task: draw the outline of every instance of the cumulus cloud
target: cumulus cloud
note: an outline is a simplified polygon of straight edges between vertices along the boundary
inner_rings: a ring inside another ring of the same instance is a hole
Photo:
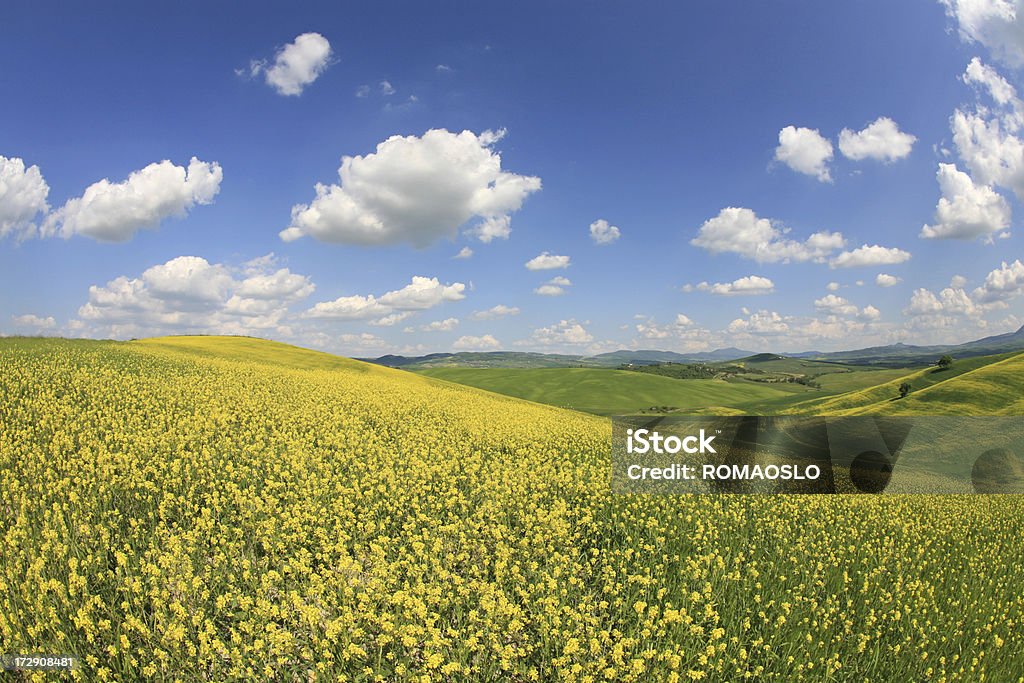
[[[830,282],[826,285],[826,289],[831,292],[838,291],[840,288],[840,283],[832,281],[834,282]]]
[[[304,313],[305,318],[319,318],[343,320],[360,320],[375,319],[379,321],[397,312],[424,310],[435,307],[447,301],[456,301],[464,298],[465,284],[457,282],[449,285],[444,285],[436,278],[428,278],[421,276],[414,276],[409,284],[400,289],[387,292],[379,297],[372,295],[357,295],[343,296],[331,301],[319,302]],[[396,322],[408,316],[392,319]]]
[[[900,131],[897,124],[891,119],[883,116],[877,119],[862,130],[857,132],[844,128],[839,134],[839,148],[843,155],[852,160],[872,159],[890,163],[908,156],[917,138],[913,135]]]
[[[484,243],[489,243],[495,239],[508,239],[511,232],[511,217],[507,215],[501,216],[491,216],[486,218],[478,224],[467,230],[467,234],[474,236],[480,241]]]
[[[607,245],[612,243],[620,238],[620,229],[616,226],[610,225],[605,219],[599,219],[590,224],[589,229],[591,239],[598,245]]]
[[[656,341],[659,348],[688,352],[707,350],[715,338],[711,331],[699,326],[685,314],[679,313],[671,323],[659,324],[655,319],[644,316],[636,316],[640,321],[635,326],[638,339],[634,341],[634,346],[641,344],[646,344],[652,340]]]
[[[963,77],[964,81],[977,86],[994,100],[995,107],[979,105],[972,109],[957,108],[951,119],[951,128],[955,146],[975,182],[984,186],[994,185],[1012,190],[1020,199],[1024,199],[1024,143],[1018,135],[1024,123],[1024,103],[1017,97],[1015,89],[993,69],[983,64],[976,57],[968,66]]]
[[[702,282],[695,286],[685,286],[684,291],[696,290],[722,296],[751,295],[761,295],[768,294],[774,291],[774,282],[768,278],[754,275],[739,278],[731,282],[709,284],[708,282]]]
[[[491,148],[505,133],[485,131],[478,136],[469,130],[455,134],[443,129],[431,129],[422,136],[394,136],[377,145],[375,152],[364,156],[344,156],[339,171],[340,184],[316,184],[316,198],[309,204],[293,206],[290,226],[280,233],[281,240],[291,241],[307,235],[322,241],[372,246],[405,243],[424,247],[443,237],[454,237],[459,227],[478,216],[482,222],[473,230],[484,241],[507,236],[509,215],[519,209],[527,196],[542,188],[538,177],[519,175],[501,170],[501,156]]]
[[[839,268],[896,264],[904,262],[911,258],[911,254],[898,248],[889,248],[878,245],[870,245],[865,244],[851,251],[844,251],[829,261],[831,268]]]
[[[864,320],[877,320],[880,316],[880,311],[872,305],[868,305],[860,309],[846,299],[833,294],[829,294],[819,299],[815,300],[814,304],[816,309],[827,312],[833,316],[842,317],[854,317]]]
[[[544,296],[559,296],[565,293],[565,288],[571,286],[572,282],[568,278],[561,276],[557,276],[535,289],[534,293]]]
[[[250,65],[250,76],[255,77],[262,73],[266,83],[277,91],[282,96],[297,96],[320,76],[329,65],[332,53],[329,41],[319,33],[309,32],[297,36],[294,41],[281,47],[275,55],[273,63],[268,65],[267,60],[253,61]]]
[[[544,250],[544,252],[525,263],[526,269],[535,271],[539,270],[562,269],[567,268],[570,264],[570,257],[563,255],[554,255]]]
[[[819,299],[815,300],[814,304],[816,308],[829,311],[836,314],[847,315],[855,315],[858,311],[857,307],[844,298],[833,294],[829,294]]]
[[[378,85],[379,90],[382,95],[387,96],[393,95],[396,91],[392,84],[387,80],[381,80]]]
[[[474,253],[472,249],[467,246],[463,246],[460,250],[456,255],[451,258],[458,259],[467,259],[472,257]]]
[[[736,207],[722,208],[718,215],[704,222],[691,244],[705,249],[713,253],[734,253],[761,263],[800,261],[823,262],[829,254],[845,245],[845,240],[839,232],[814,232],[806,241],[801,242],[784,237],[790,231],[776,221],[758,217],[751,209]]]
[[[188,167],[178,166],[167,160],[151,164],[130,174],[126,180],[116,184],[104,179],[90,185],[80,197],[70,199],[59,209],[49,214],[39,230],[44,237],[58,235],[66,239],[76,234],[107,242],[123,242],[132,238],[138,230],[155,228],[164,220],[171,217],[183,217],[196,205],[210,204],[219,191],[223,175],[220,165],[216,162],[208,163],[192,157]]]
[[[793,170],[803,174],[814,176],[821,182],[832,182],[827,164],[833,158],[833,148],[831,142],[820,134],[818,130],[801,127],[787,126],[780,131],[778,136],[779,144],[775,152],[775,159],[785,164]]]
[[[454,330],[459,325],[459,320],[453,317],[442,320],[430,322],[430,323],[420,326],[420,331],[427,332],[436,332],[438,331],[445,332]]]
[[[950,287],[957,288],[963,288],[967,284],[968,280],[964,276],[958,275],[954,275],[950,281]]]
[[[0,155],[0,240],[12,234],[17,240],[34,236],[36,228],[33,222],[37,214],[47,212],[49,208],[47,201],[49,189],[37,165],[27,166],[21,158],[8,158]]]
[[[341,348],[349,355],[360,355],[368,353],[379,352],[385,349],[389,346],[385,340],[372,334],[363,332],[365,333],[346,333],[338,335],[337,340],[341,344]]]
[[[174,333],[212,333],[235,334],[282,332],[290,305],[310,295],[315,287],[305,276],[292,273],[286,268],[275,269],[274,260],[265,260],[256,266],[251,262],[242,268],[235,268],[194,256],[180,256],[147,269],[138,277],[120,276],[102,286],[90,286],[87,302],[78,309],[79,324],[91,325],[94,329],[116,337]]]
[[[905,314],[910,316],[935,315],[951,315],[978,316],[982,314],[983,310],[963,289],[945,288],[937,295],[926,289],[920,288],[913,292],[909,306],[904,310]]]
[[[500,342],[493,336],[489,334],[479,336],[474,336],[468,335],[459,337],[452,345],[452,349],[458,351],[486,350],[499,349],[501,346]]]
[[[762,310],[750,314],[747,318],[740,318],[732,320],[727,327],[727,331],[734,334],[741,333],[764,335],[786,334],[789,330],[789,325],[786,319],[777,312]]]
[[[475,320],[491,320],[519,314],[521,310],[517,307],[498,304],[488,309],[474,312],[470,315],[470,319]]]
[[[538,328],[534,330],[530,338],[519,345],[556,346],[569,346],[589,343],[593,341],[592,335],[584,328],[582,324],[573,319],[563,320],[551,326]]]
[[[1018,0],[940,0],[945,7],[947,14],[957,22],[960,36],[966,42],[979,43],[987,47],[996,58],[1008,66],[1016,68],[1024,66],[1024,5]]]
[[[939,164],[937,177],[942,195],[936,207],[935,224],[923,226],[919,237],[930,239],[973,239],[981,237],[991,239],[991,235],[1007,229],[1010,223],[1011,209],[1005,199],[990,187],[976,185],[968,174],[958,170],[954,164]]]
[[[972,294],[977,301],[984,303],[1002,302],[1018,296],[1024,293],[1024,264],[1019,259],[1009,264],[1002,262],[1001,266],[988,273],[982,285],[974,290]]]
[[[887,288],[895,285],[901,282],[901,278],[889,274],[879,273],[876,277],[875,281],[878,286]]]
[[[26,314],[18,316],[12,316],[11,320],[16,328],[28,329],[37,332],[51,330],[56,327],[56,320],[51,316],[42,317],[32,314]]]

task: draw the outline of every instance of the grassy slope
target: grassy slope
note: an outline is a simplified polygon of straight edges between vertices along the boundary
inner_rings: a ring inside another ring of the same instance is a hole
[[[727,382],[719,380],[679,380],[637,372],[582,368],[534,369],[483,369],[446,368],[419,371],[420,374],[511,396],[603,415],[627,413],[656,406],[672,406],[678,409],[706,412],[729,412],[752,401],[765,400],[789,395],[784,389],[748,382]]]
[[[951,368],[944,371],[928,368],[901,375],[877,385],[832,396],[799,402],[790,406],[788,412],[825,414],[859,414],[863,413],[1011,415],[1024,413],[1024,354],[1014,353],[957,360]],[[912,394],[903,399],[897,399],[899,386],[905,380],[913,386]]]

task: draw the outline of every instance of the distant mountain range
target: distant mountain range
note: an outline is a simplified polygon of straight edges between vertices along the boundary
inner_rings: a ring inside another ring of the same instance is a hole
[[[422,356],[387,355],[371,359],[359,359],[377,364],[396,368],[415,369],[445,367],[514,368],[575,367],[617,367],[624,364],[649,365],[664,363],[703,363],[735,360],[757,355],[752,351],[731,347],[707,352],[686,354],[656,350],[620,350],[591,356],[500,351],[490,352],[435,353]],[[834,352],[807,352],[782,354],[789,357],[857,364],[901,367],[911,365],[932,363],[945,354],[961,358],[1024,350],[1024,326],[1015,332],[992,336],[956,345],[915,346],[901,343],[855,350]]]

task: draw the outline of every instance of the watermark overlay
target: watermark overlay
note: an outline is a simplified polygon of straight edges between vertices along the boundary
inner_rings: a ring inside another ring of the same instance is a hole
[[[800,416],[645,416],[613,417],[612,489],[619,493],[840,493],[863,494],[1024,494],[1024,417],[940,416],[862,416],[840,417]]]
[[[58,671],[62,670],[69,671],[79,669],[79,661],[77,656],[66,654],[30,653],[22,653],[18,654],[0,654],[0,671],[23,671],[27,672],[34,671]]]

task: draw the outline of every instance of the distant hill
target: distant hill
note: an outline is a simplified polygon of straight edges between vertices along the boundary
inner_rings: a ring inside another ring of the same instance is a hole
[[[357,359],[383,366],[413,370],[454,367],[473,368],[538,368],[561,367],[592,367],[604,365],[586,357],[573,355],[497,351],[491,352],[438,353],[419,356],[384,355],[378,358],[369,358]]]
[[[956,345],[942,345],[920,346],[897,343],[897,344],[846,351],[811,354],[807,353],[790,354],[794,357],[862,364],[871,364],[887,366],[901,366],[911,364],[929,364],[934,362],[942,355],[947,354],[957,358],[966,358],[1024,350],[1024,325],[1015,332],[992,336]]]
[[[665,363],[685,363],[723,361],[749,356],[754,352],[733,348],[689,354],[655,350],[620,350],[592,356],[501,351],[489,352],[437,353],[420,356],[385,355],[378,358],[364,358],[360,360],[390,367],[410,369],[422,369],[442,367],[508,368],[579,367],[616,367],[626,364],[643,365]]]
[[[501,351],[485,352],[437,353],[419,356],[384,355],[378,358],[358,359],[380,365],[411,370],[450,367],[489,368],[604,367],[614,368],[624,365],[651,365],[667,363],[718,363],[729,361],[760,363],[791,359],[895,368],[931,364],[945,353],[959,359],[1024,350],[1024,327],[1014,332],[991,336],[957,345],[916,346],[903,343],[836,352],[762,353],[731,347],[704,352],[682,354],[677,352],[656,350],[620,350],[598,354],[594,356]]]

